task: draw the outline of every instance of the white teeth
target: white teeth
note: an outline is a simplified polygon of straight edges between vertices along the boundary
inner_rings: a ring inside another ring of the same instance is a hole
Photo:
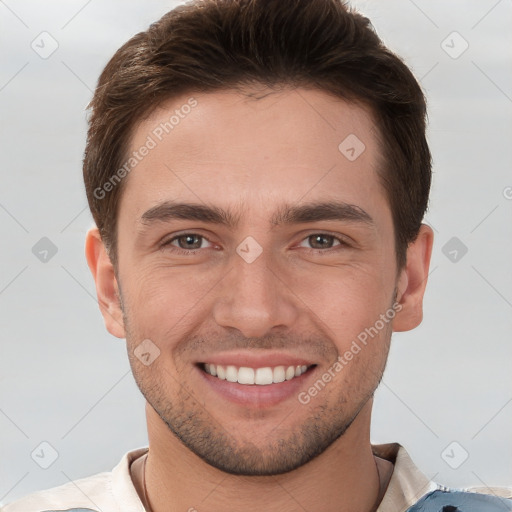
[[[304,365],[300,366],[288,366],[264,367],[255,369],[247,367],[237,367],[232,365],[224,366],[207,363],[203,365],[205,372],[220,379],[235,383],[237,382],[246,385],[268,385],[274,383],[280,383],[298,377],[307,371],[308,366]]]
[[[254,369],[245,367],[241,367],[238,371],[238,376],[237,381],[241,384],[254,384],[255,382],[255,374]]]
[[[236,367],[234,366],[227,366],[225,376],[226,376],[226,380],[230,382],[237,382],[238,376],[238,372]]]
[[[217,377],[222,380],[226,380],[226,376],[224,368],[221,366],[217,366],[216,371],[217,369]],[[216,366],[214,365],[210,365],[210,367],[212,366]]]
[[[295,369],[293,366],[289,366],[286,370],[285,376],[286,380],[291,380],[295,375]]]
[[[274,368],[273,373],[273,382],[275,383],[279,383],[285,381],[285,370],[284,366],[279,366]]]
[[[257,368],[255,372],[255,378],[254,380],[255,384],[262,385],[268,385],[273,383],[273,373],[272,368],[268,367],[263,367],[265,368]]]

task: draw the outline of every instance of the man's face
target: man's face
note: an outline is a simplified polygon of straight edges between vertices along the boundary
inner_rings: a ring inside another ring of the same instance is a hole
[[[277,474],[297,468],[323,451],[345,432],[360,411],[369,411],[373,393],[384,370],[391,332],[391,321],[375,323],[392,308],[396,292],[400,296],[391,211],[376,172],[381,164],[375,124],[367,111],[318,91],[301,89],[271,94],[257,101],[231,91],[186,95],[162,106],[138,126],[131,141],[130,153],[148,144],[148,135],[156,144],[127,176],[118,217],[118,274],[128,351],[134,376],[149,405],[188,448],[215,467],[237,474]],[[377,331],[355,350],[353,342],[372,326]],[[178,109],[180,121],[167,133],[161,128]],[[268,384],[244,384],[221,379],[204,370],[238,380]],[[192,109],[181,108],[191,96],[198,102]],[[293,378],[289,366],[302,367]],[[353,357],[347,360],[345,352],[352,351]],[[177,205],[198,205],[195,209]]]

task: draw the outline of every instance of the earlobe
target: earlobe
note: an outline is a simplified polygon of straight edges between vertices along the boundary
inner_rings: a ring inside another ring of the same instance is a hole
[[[107,330],[113,335],[119,338],[125,338],[125,331],[117,281],[113,267],[100,235],[97,227],[93,227],[87,232],[85,246],[85,253],[88,265],[95,281],[98,302]]]
[[[429,226],[422,224],[416,240],[410,244],[407,250],[407,262],[399,277],[397,285],[397,302],[401,307],[394,320],[393,325],[393,331],[405,331],[410,330],[416,327],[421,323],[423,316],[423,298],[427,282],[433,243],[433,231]]]

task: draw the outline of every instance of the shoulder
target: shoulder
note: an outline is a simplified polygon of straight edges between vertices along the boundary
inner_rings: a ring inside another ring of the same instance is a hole
[[[105,496],[109,494],[111,483],[111,473],[101,473],[71,482],[60,486],[45,490],[35,492],[1,508],[0,512],[52,512],[56,511],[77,512],[100,512],[100,505],[95,505],[95,498],[101,496],[102,499],[97,501],[105,502]]]
[[[508,488],[486,488],[450,489],[444,487],[429,493],[424,496],[415,504],[406,511],[409,512],[465,512],[469,511],[488,512],[499,512],[512,511],[512,489]]]
[[[384,496],[378,508],[378,512],[394,512],[398,511],[419,512],[500,512],[512,511],[512,488],[484,487],[472,487],[460,489],[446,487],[430,479],[421,472],[416,466],[405,449],[397,443],[392,443],[372,446],[375,455],[391,462],[394,468]]]
[[[140,448],[126,453],[114,469],[110,472],[103,472],[84,478],[72,481],[63,485],[49,489],[35,492],[21,499],[0,508],[0,512],[140,512],[144,510],[132,481],[130,473],[130,465],[137,458],[147,452],[147,448]]]

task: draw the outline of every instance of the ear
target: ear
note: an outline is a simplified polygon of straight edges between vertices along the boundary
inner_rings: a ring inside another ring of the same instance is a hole
[[[428,226],[422,223],[417,237],[415,241],[410,244],[407,250],[406,267],[402,270],[398,279],[397,290],[397,303],[401,306],[400,310],[397,306],[397,313],[393,322],[393,331],[405,331],[410,330],[416,327],[421,323],[423,316],[423,298],[427,281],[434,237],[432,229]]]
[[[85,253],[88,265],[95,281],[98,302],[107,330],[114,336],[121,338],[125,338],[125,332],[118,285],[115,275],[114,269],[100,235],[97,226],[89,229],[86,236]]]

